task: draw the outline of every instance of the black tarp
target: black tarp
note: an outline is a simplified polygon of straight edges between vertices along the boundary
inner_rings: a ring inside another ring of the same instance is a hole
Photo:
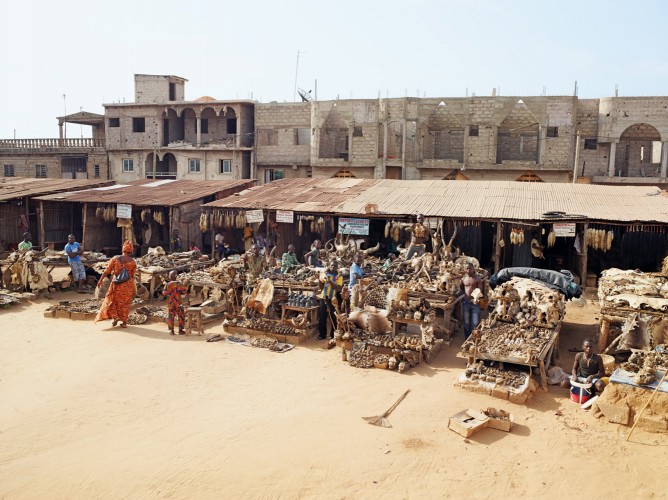
[[[568,270],[556,271],[526,267],[511,267],[502,269],[497,274],[490,276],[490,285],[494,287],[508,281],[514,276],[526,278],[539,282],[552,289],[558,290],[565,294],[567,298],[580,297],[582,293],[582,289],[573,281],[573,275]]]

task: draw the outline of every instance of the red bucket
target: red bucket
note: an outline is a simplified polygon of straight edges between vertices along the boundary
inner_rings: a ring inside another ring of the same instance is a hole
[[[570,400],[573,402],[579,404],[583,404],[587,401],[592,397],[592,389],[582,388],[571,386]]]

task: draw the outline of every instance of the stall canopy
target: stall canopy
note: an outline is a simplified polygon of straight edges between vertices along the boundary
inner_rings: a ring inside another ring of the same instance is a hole
[[[657,223],[668,223],[668,195],[655,186],[614,186],[556,183],[533,183],[504,181],[386,180],[338,178],[334,179],[285,179],[244,190],[229,197],[208,203],[207,207],[227,209],[244,209],[289,210],[302,213],[328,213],[346,215],[400,216],[421,213],[428,217],[476,219],[501,219],[534,221],[559,219]]]
[[[79,180],[65,179],[48,179],[20,178],[5,178],[0,181],[0,202],[5,202],[14,199],[28,197],[33,197],[50,194],[88,189],[101,186],[111,185],[114,181],[104,180],[91,180],[83,179]]]

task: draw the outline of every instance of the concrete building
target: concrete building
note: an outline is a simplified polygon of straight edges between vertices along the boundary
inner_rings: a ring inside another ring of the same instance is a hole
[[[135,103],[105,104],[106,142],[113,179],[123,182],[147,178],[204,180],[221,179],[241,179],[250,178],[253,159],[254,105],[251,101],[219,101],[207,96],[191,101],[185,101],[185,79],[176,76],[146,75],[137,74],[135,78]]]
[[[2,168],[0,176],[9,177],[56,178],[71,179],[109,179],[107,154],[105,146],[104,119],[102,115],[82,111],[74,114],[58,117],[59,127],[59,138],[17,139],[0,139],[0,164]],[[67,138],[65,132],[67,123],[92,126],[92,138]]]
[[[569,182],[576,176],[578,182],[614,183],[665,183],[668,135],[668,97],[583,99],[567,96],[517,97],[493,96],[464,98],[417,98],[342,100],[283,104],[275,103],[257,103],[255,108],[257,168],[256,178],[261,183],[284,177],[356,177],[360,178],[505,180]]]

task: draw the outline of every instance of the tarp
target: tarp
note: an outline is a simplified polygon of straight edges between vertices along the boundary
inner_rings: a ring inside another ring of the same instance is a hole
[[[581,296],[582,290],[573,280],[573,275],[568,270],[556,271],[527,267],[511,267],[500,270],[497,274],[490,276],[490,283],[493,288],[508,281],[514,276],[526,278],[539,282],[552,289],[558,290],[565,294],[567,298],[577,298]]]

